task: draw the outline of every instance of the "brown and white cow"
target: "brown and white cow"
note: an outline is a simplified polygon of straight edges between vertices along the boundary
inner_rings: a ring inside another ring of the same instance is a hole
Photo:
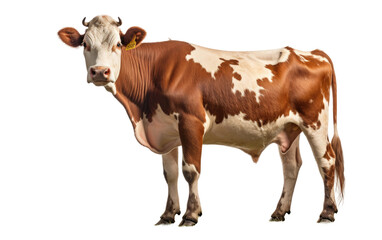
[[[325,53],[319,50],[304,52],[287,47],[274,50],[246,52],[231,52],[214,50],[179,41],[170,41],[151,43],[141,43],[147,33],[139,27],[131,27],[124,35],[118,28],[121,24],[121,19],[117,22],[108,16],[97,16],[89,22],[82,21],[87,28],[84,35],[73,28],[63,28],[57,33],[62,41],[72,47],[83,46],[88,74],[87,81],[97,86],[104,86],[125,108],[134,128],[135,136],[139,143],[156,153],[161,154],[163,159],[164,175],[168,185],[168,197],[165,210],[158,224],[174,223],[175,214],[180,214],[177,184],[178,174],[178,147],[182,146],[182,168],[184,176],[189,185],[189,195],[186,212],[180,225],[195,225],[202,213],[198,191],[198,179],[201,172],[201,153],[203,144],[219,144],[238,148],[248,153],[256,163],[262,151],[271,143],[278,144],[283,166],[284,184],[281,197],[271,219],[275,221],[284,221],[285,214],[290,212],[291,201],[299,170],[302,163],[299,151],[299,136],[302,131],[309,141],[323,179],[325,188],[324,205],[319,221],[334,221],[334,215],[337,211],[334,190],[335,174],[343,195],[344,181],[344,169],[341,145],[337,130],[336,119],[337,104],[336,93],[336,81],[331,60]],[[328,137],[329,100],[331,86],[333,95],[334,136],[330,144]]]

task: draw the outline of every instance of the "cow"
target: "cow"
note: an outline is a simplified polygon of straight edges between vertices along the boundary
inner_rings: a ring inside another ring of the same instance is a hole
[[[87,81],[97,86],[102,86],[114,96],[124,107],[132,124],[137,141],[155,153],[162,155],[164,174],[168,187],[168,195],[166,207],[157,225],[174,223],[176,214],[180,214],[177,183],[178,179],[178,147],[182,145],[182,172],[189,185],[189,194],[186,211],[179,226],[192,226],[196,224],[202,212],[198,190],[198,180],[201,173],[201,156],[203,144],[217,144],[238,148],[251,156],[253,161],[257,162],[262,152],[270,143],[277,143],[283,167],[284,183],[281,196],[275,210],[271,216],[271,221],[284,221],[286,213],[290,213],[291,203],[295,185],[302,162],[299,147],[299,136],[301,132],[307,137],[311,147],[324,183],[324,204],[318,222],[332,222],[337,209],[334,186],[336,180],[342,198],[345,184],[343,154],[337,127],[337,94],[336,79],[331,58],[321,50],[302,51],[288,47],[273,50],[240,52],[215,50],[184,42],[171,40],[162,42],[142,43],[146,35],[145,30],[139,27],[131,27],[124,33],[118,28],[123,23],[119,17],[117,22],[109,16],[97,16],[87,23],[85,17],[82,22],[87,29],[83,35],[73,28],[63,28],[58,33],[59,38],[66,44],[72,47],[82,46],[87,68]],[[331,143],[328,137],[329,107],[330,89],[332,89],[334,134]]]

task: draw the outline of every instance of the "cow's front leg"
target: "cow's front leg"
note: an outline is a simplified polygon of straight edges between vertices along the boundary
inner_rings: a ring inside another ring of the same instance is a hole
[[[163,173],[166,181],[168,185],[168,197],[166,207],[164,212],[161,217],[160,221],[155,225],[170,224],[175,223],[175,214],[180,214],[179,200],[178,193],[178,185],[177,187],[178,179],[178,148],[175,148],[170,152],[166,154],[162,155],[163,167]]]
[[[191,226],[195,225],[198,221],[198,217],[202,214],[198,191],[198,180],[200,175],[201,165],[201,157],[202,145],[204,130],[203,124],[200,119],[190,115],[181,115],[179,119],[179,133],[182,145],[183,155],[182,168],[183,174],[185,178],[189,185],[189,196],[187,205],[187,209],[179,226]]]

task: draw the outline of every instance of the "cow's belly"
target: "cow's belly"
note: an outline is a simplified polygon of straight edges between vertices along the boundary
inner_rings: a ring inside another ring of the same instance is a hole
[[[204,124],[205,131],[203,141],[204,144],[213,144],[224,145],[238,148],[246,152],[255,157],[260,155],[266,146],[275,141],[284,128],[287,123],[297,123],[299,118],[292,114],[286,117],[282,116],[270,123],[260,126],[257,123],[250,120],[244,120],[244,113],[226,118],[218,125],[215,121],[215,117],[206,112],[206,121]],[[136,127],[136,134],[145,141],[140,141],[144,146],[148,147],[153,151],[157,153],[164,154],[181,145],[178,127],[178,121],[179,117],[177,113],[167,115],[159,108],[153,117],[151,122],[144,118],[141,123],[142,129],[138,132]]]
[[[230,116],[217,125],[215,122],[215,117],[208,114],[209,122],[205,127],[206,128],[205,132],[204,141],[205,144],[216,144],[229,146],[238,148],[254,156],[259,156],[266,146],[275,141],[278,135],[283,131],[285,124],[290,122],[294,122],[293,116],[288,116],[286,117],[282,116],[273,122],[260,126],[255,122],[244,119],[244,114],[243,113],[234,116]]]

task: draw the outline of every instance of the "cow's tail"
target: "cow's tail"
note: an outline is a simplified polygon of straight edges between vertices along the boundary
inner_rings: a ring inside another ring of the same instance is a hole
[[[337,187],[339,187],[341,195],[340,194],[341,200],[342,200],[344,196],[345,178],[344,173],[344,163],[343,152],[340,139],[338,134],[337,125],[337,89],[336,78],[334,70],[333,64],[329,57],[328,58],[330,63],[332,67],[332,87],[333,109],[333,116],[334,130],[334,134],[332,139],[331,144],[336,156],[335,167],[337,183]]]

